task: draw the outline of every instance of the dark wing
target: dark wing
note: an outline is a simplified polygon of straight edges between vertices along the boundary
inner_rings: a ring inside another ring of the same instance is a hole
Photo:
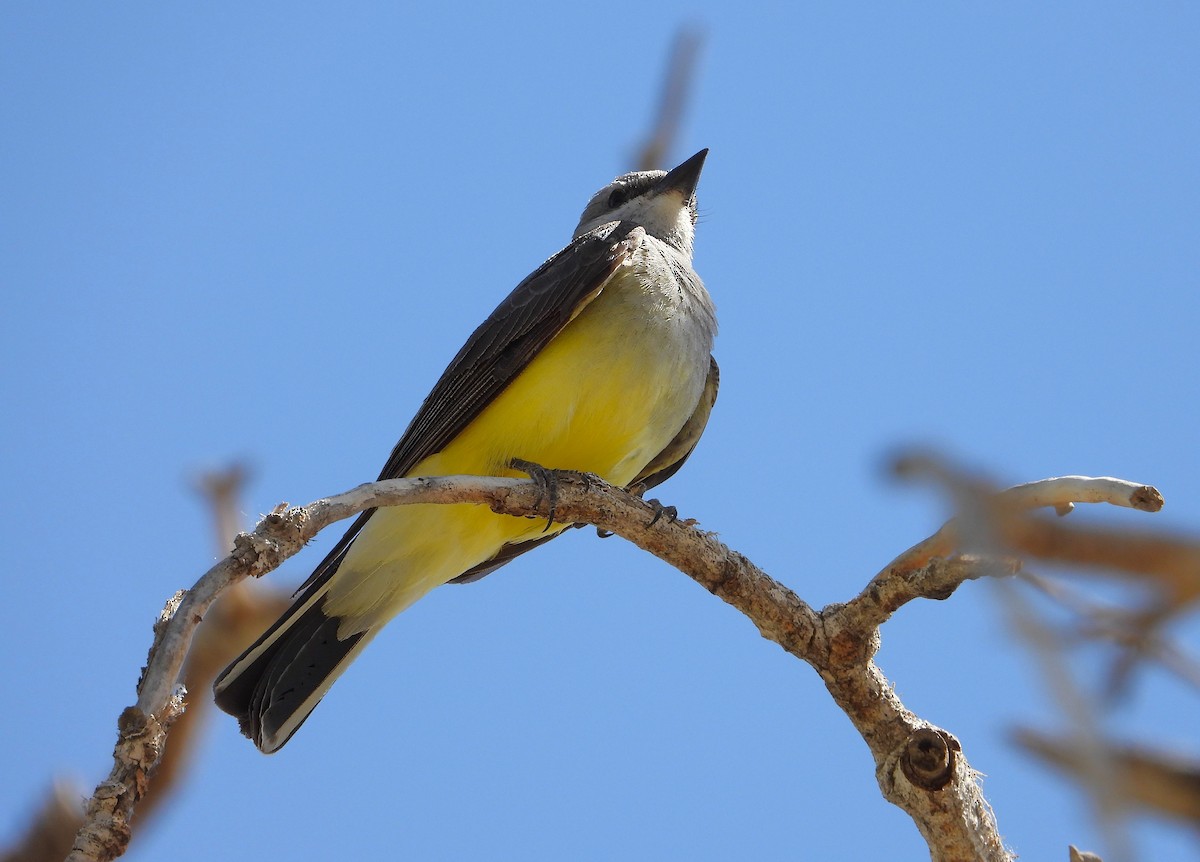
[[[719,369],[715,358],[710,356],[710,370],[700,399],[692,415],[665,449],[647,465],[628,487],[640,489],[642,493],[664,482],[678,471],[695,448],[706,426],[718,393],[719,383]],[[524,542],[506,545],[491,559],[472,568],[459,577],[452,579],[450,583],[471,583],[493,572],[513,559],[561,534],[555,533]]]
[[[379,475],[379,480],[402,477],[423,459],[441,450],[463,430],[601,290],[642,240],[645,231],[630,222],[612,222],[580,236],[523,280],[473,333],[448,366],[398,442]],[[375,510],[364,510],[299,590],[310,591],[324,582],[336,570],[352,542]]]

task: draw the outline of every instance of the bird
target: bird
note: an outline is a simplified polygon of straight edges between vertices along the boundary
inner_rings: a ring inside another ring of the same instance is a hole
[[[673,475],[690,456],[706,426],[718,393],[719,369],[711,354],[717,330],[715,306],[692,264],[696,219],[696,189],[708,152],[705,148],[669,171],[637,171],[620,176],[590,197],[569,243],[524,279],[471,335],[424,400],[379,474],[380,479],[443,475],[522,476],[533,466],[593,474],[612,484],[642,493]],[[287,743],[341,674],[390,620],[438,585],[473,582],[558,535],[570,525],[497,514],[475,504],[414,504],[363,511],[296,593],[291,607],[214,681],[215,704],[238,719],[240,730],[264,753],[274,753]]]

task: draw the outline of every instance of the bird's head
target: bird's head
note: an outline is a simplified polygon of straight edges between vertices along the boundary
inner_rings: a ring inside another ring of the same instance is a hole
[[[690,258],[692,252],[696,211],[695,192],[708,150],[704,149],[669,171],[639,171],[622,175],[596,193],[584,209],[573,237],[577,237],[604,224],[616,221],[627,221],[642,226],[647,234],[673,246]]]

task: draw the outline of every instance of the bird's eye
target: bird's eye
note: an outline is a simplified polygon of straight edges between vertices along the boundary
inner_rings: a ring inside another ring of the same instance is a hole
[[[619,187],[611,192],[608,198],[607,205],[609,209],[614,209],[625,203],[629,198],[629,191],[627,188]]]

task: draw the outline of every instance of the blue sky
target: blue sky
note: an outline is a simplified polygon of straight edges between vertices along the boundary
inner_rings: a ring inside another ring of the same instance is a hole
[[[506,5],[493,10],[384,4],[124,5],[7,3],[0,10],[0,248],[6,299],[0,334],[5,417],[0,424],[8,600],[0,607],[0,734],[13,741],[0,791],[0,845],[55,774],[72,773],[88,789],[107,770],[117,713],[131,701],[156,612],[214,560],[207,513],[188,485],[198,471],[240,458],[254,469],[243,513],[247,524],[282,500],[305,502],[373,478],[413,411],[468,333],[520,279],[565,242],[589,194],[628,167],[653,113],[672,35],[685,22],[706,30],[693,97],[672,160],[708,146],[695,263],[719,306],[722,392],[702,446],[661,495],[816,605],[847,598],[896,553],[935,530],[948,512],[928,489],[896,486],[882,470],[888,454],[909,443],[938,446],[1007,484],[1074,472],[1156,483],[1168,500],[1161,515],[1080,510],[1078,522],[1200,530],[1196,350],[1200,261],[1200,11],[1192,4],[929,4],[914,8],[851,4]],[[474,586],[439,590],[387,628],[280,756],[262,758],[225,719],[213,723],[191,781],[130,858],[688,858],[925,859],[917,830],[879,797],[867,751],[811,671],[759,637],[749,622],[661,563],[620,542],[579,531]],[[885,627],[880,663],[910,708],[960,737],[1010,844],[1027,859],[1064,858],[1066,842],[1098,847],[1098,829],[1076,791],[1017,754],[1006,739],[1014,725],[1063,726],[1027,652],[1012,636],[989,584],[968,584],[950,602],[910,605]],[[1150,669],[1108,719],[1114,733],[1196,751],[1197,694]],[[1195,843],[1178,829],[1137,819],[1133,832],[1149,858],[1178,858]],[[273,578],[298,585],[336,536],[328,533]],[[1103,653],[1089,651],[1073,667],[1082,685],[1101,677]],[[1172,631],[1183,644],[1200,647],[1195,620]]]

